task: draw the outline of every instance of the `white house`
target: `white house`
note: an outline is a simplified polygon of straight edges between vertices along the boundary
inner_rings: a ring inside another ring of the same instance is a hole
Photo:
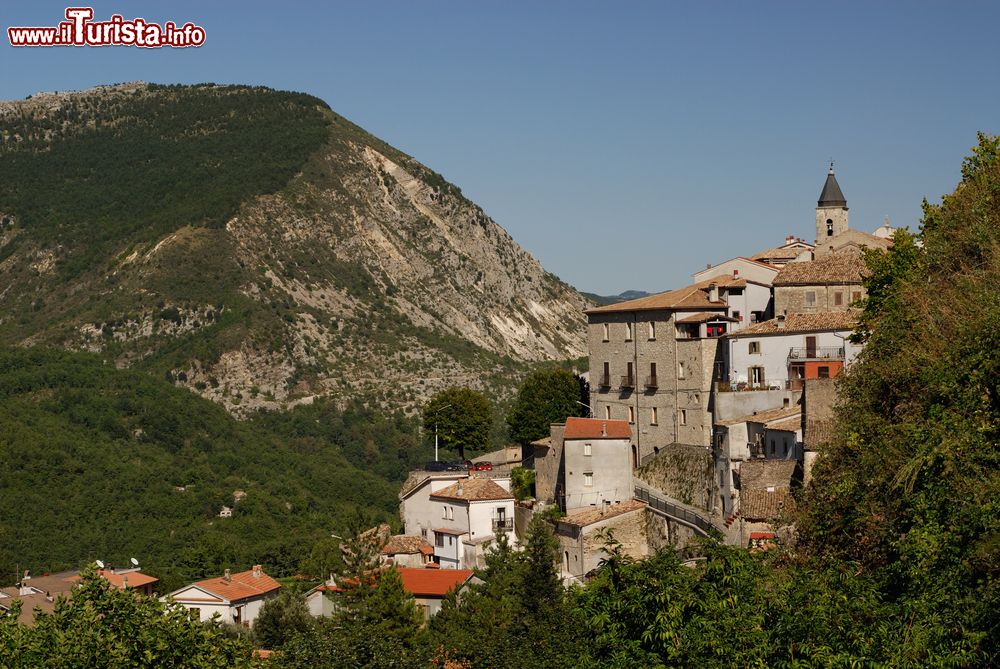
[[[186,608],[197,616],[202,621],[210,621],[217,613],[222,623],[252,627],[266,600],[277,596],[281,586],[278,582],[263,572],[261,565],[255,565],[251,570],[233,574],[227,569],[223,576],[196,582],[173,592],[162,598],[164,602],[171,601]]]
[[[438,473],[418,472],[411,473],[410,477],[404,484],[399,494],[400,504],[400,512],[404,526],[404,530],[407,535],[418,536],[428,541],[433,541],[433,529],[440,512],[436,504],[430,500],[431,494],[448,487],[459,481],[469,479],[469,472],[464,470],[459,472],[442,472]]]
[[[566,421],[563,437],[564,459],[564,509],[569,511],[620,503],[632,499],[634,491],[632,474],[634,462],[631,445],[632,440],[631,427],[627,421],[569,417]]]
[[[861,345],[852,343],[849,339],[857,319],[857,313],[853,311],[794,313],[751,325],[741,331],[728,333],[725,337],[724,353],[727,364],[727,377],[733,389],[766,389],[771,388],[801,390],[803,379],[818,378],[831,378],[837,375],[843,367],[850,364],[861,350]]]
[[[510,478],[500,479],[481,478],[473,476],[430,494],[429,499],[432,505],[434,559],[443,569],[471,568],[479,565],[485,550],[498,532],[506,532],[511,545],[517,545],[513,529],[515,499],[510,490]]]

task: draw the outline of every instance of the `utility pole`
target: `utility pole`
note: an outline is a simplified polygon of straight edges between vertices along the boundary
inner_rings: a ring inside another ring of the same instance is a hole
[[[435,438],[434,442],[435,446],[435,453],[434,458],[435,462],[439,461],[438,438],[438,417],[440,412],[445,409],[453,407],[449,404],[442,407],[437,408],[435,412]]]

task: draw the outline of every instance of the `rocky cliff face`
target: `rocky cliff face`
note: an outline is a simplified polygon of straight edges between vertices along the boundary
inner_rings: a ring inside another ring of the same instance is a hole
[[[326,394],[410,408],[441,388],[464,384],[498,393],[507,392],[526,363],[584,356],[584,297],[549,273],[479,208],[434,172],[333,113],[315,99],[287,101],[271,90],[224,87],[155,87],[133,84],[71,94],[48,94],[0,106],[3,140],[0,157],[20,161],[20,172],[46,169],[49,161],[90,151],[96,163],[126,142],[165,147],[135,168],[157,187],[139,212],[117,214],[113,204],[75,197],[76,204],[42,208],[16,182],[0,185],[0,277],[1,338],[21,344],[48,343],[100,352],[121,365],[137,365],[169,377],[239,413],[263,407],[285,406]],[[248,141],[277,167],[260,176],[238,153]],[[138,177],[95,168],[94,189],[123,181]],[[163,173],[187,149],[185,161],[206,164],[204,176],[194,185],[183,163]],[[271,136],[281,112],[289,117],[280,146]],[[199,187],[216,221],[197,216]],[[282,153],[301,139],[303,146],[319,138],[296,156]],[[266,182],[280,168],[289,174],[280,184]],[[238,128],[232,118],[268,119]],[[94,256],[87,266],[74,261]]]

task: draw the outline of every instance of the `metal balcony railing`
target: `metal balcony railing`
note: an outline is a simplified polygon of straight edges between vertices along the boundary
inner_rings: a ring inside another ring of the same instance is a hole
[[[788,359],[798,361],[821,360],[844,360],[845,352],[843,347],[809,347],[807,348],[791,348],[788,355]]]
[[[599,386],[605,388],[609,388],[611,385],[610,375],[602,375],[599,377],[598,384]]]
[[[634,377],[629,375],[625,375],[621,377],[620,388],[634,388],[635,384]]]
[[[656,375],[651,375],[646,377],[645,382],[645,388],[650,389],[658,389],[658,381]]]
[[[493,531],[503,531],[508,532],[513,530],[513,519],[493,519]]]

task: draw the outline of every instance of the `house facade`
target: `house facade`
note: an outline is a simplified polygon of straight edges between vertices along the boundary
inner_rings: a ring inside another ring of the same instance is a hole
[[[267,600],[277,596],[281,587],[279,583],[265,573],[260,565],[256,565],[250,570],[233,574],[228,569],[222,577],[203,580],[181,588],[162,598],[161,601],[170,601],[187,609],[200,620],[204,622],[212,620],[216,614],[223,623],[251,628],[259,615],[261,609]]]
[[[472,476],[430,494],[431,514],[425,521],[433,526],[431,530],[435,562],[445,569],[471,568],[481,566],[486,551],[498,533],[504,533],[512,546],[518,544],[514,530],[514,497],[510,490],[510,478],[495,479]]]
[[[631,499],[634,491],[632,472],[637,460],[637,453],[631,442],[631,429],[628,421],[570,417],[566,420],[563,437],[563,446],[565,462],[564,492],[560,501],[563,509],[568,512],[580,508],[602,507],[608,504],[617,504]]]
[[[580,581],[589,573],[599,567],[601,560],[608,558],[601,530],[609,529],[614,532],[614,538],[621,543],[624,553],[634,558],[642,558],[651,554],[647,531],[646,503],[637,500],[629,499],[616,504],[576,510],[557,520],[555,524],[554,535],[559,544],[560,572],[565,581]]]

